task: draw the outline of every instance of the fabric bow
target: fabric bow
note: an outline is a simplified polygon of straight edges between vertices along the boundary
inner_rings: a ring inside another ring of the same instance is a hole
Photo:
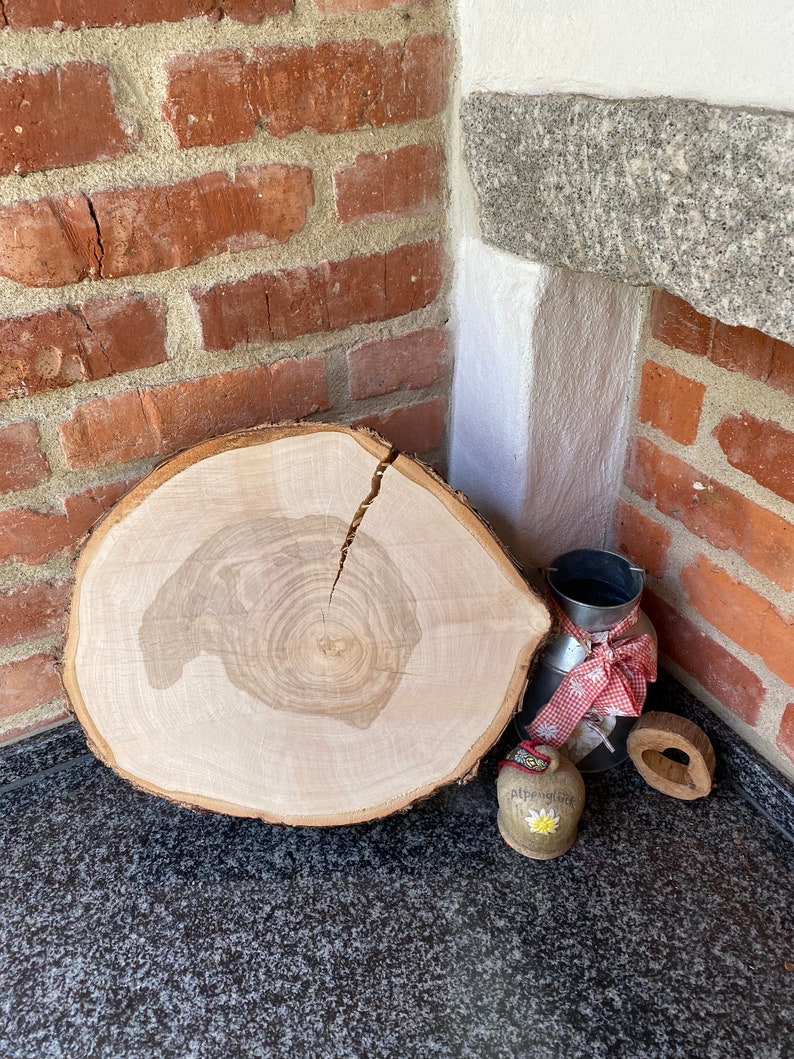
[[[589,633],[577,626],[557,607],[563,633],[575,638],[586,650],[586,658],[567,673],[551,698],[526,729],[531,739],[541,739],[556,747],[561,747],[588,712],[593,710],[603,717],[614,715],[639,716],[646,697],[647,682],[656,680],[657,670],[656,644],[648,633],[620,639],[639,619],[639,605],[627,617],[605,632]]]

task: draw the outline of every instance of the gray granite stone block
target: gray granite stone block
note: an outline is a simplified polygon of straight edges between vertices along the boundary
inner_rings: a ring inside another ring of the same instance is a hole
[[[702,312],[728,323],[752,326],[790,342],[794,340],[794,115],[716,107],[696,102],[667,99],[608,100],[571,95],[534,96],[476,93],[463,100],[462,119],[467,164],[480,197],[482,230],[485,240],[501,249],[551,265],[562,265],[634,284],[659,286],[684,298]]]

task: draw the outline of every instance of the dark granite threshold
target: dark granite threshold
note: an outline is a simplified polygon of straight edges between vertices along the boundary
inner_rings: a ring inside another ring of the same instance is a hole
[[[670,675],[662,670],[656,683],[649,687],[646,709],[667,711],[687,717],[702,728],[713,744],[717,760],[715,782],[729,785],[762,814],[788,839],[794,843],[794,785]],[[0,749],[0,796],[40,778],[81,764],[93,759],[79,724],[71,721]]]
[[[70,768],[94,756],[88,749],[82,730],[76,721],[68,721],[55,727],[0,748],[0,795],[16,789],[42,777]]]
[[[744,799],[765,816],[784,836],[794,843],[794,784],[752,748],[725,723],[664,670],[660,670],[658,681],[649,687],[646,709],[666,711],[687,717],[701,728],[712,742],[717,762],[715,781],[729,785],[738,791]]]

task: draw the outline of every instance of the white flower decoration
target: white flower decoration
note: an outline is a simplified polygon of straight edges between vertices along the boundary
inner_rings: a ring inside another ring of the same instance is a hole
[[[530,810],[530,815],[523,817],[529,826],[529,830],[534,833],[545,834],[549,834],[554,832],[558,829],[560,821],[559,815],[552,810],[543,809],[539,810]]]
[[[542,722],[536,726],[535,732],[539,738],[549,743],[553,744],[553,741],[557,738],[558,732],[557,726],[548,722]]]

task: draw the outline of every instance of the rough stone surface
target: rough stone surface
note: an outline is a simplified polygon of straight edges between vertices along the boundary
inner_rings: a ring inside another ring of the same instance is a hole
[[[74,720],[69,721],[38,734],[35,739],[28,739],[4,746],[0,750],[0,794],[12,786],[17,786],[41,777],[41,774],[56,769],[65,769],[84,759],[88,753],[82,730]]]
[[[723,782],[710,797],[688,804],[650,789],[629,764],[587,779],[587,799],[578,841],[566,856],[542,864],[522,857],[505,845],[496,828],[496,761],[512,744],[504,740],[470,784],[448,788],[404,814],[342,829],[266,827],[259,821],[196,813],[140,792],[93,760],[39,778],[3,795],[0,816],[4,877],[0,905],[0,1054],[10,1057],[120,1059],[360,1059],[475,1059],[561,1059],[781,1059],[790,1054],[791,986],[790,908],[794,894],[794,848]],[[49,741],[53,764],[63,763],[62,733]],[[11,747],[10,777],[30,777]],[[651,708],[674,707],[676,697],[661,689]],[[775,783],[767,778],[753,790],[762,804]],[[739,760],[744,778],[753,762]]]
[[[462,114],[467,162],[481,201],[484,239],[507,251],[551,265],[562,265],[634,284],[659,286],[685,298],[700,311],[728,323],[750,326],[787,341],[794,339],[794,229],[791,220],[794,203],[794,116],[715,107],[700,103],[668,99],[604,100],[572,95],[531,96],[475,92],[463,101]]]

